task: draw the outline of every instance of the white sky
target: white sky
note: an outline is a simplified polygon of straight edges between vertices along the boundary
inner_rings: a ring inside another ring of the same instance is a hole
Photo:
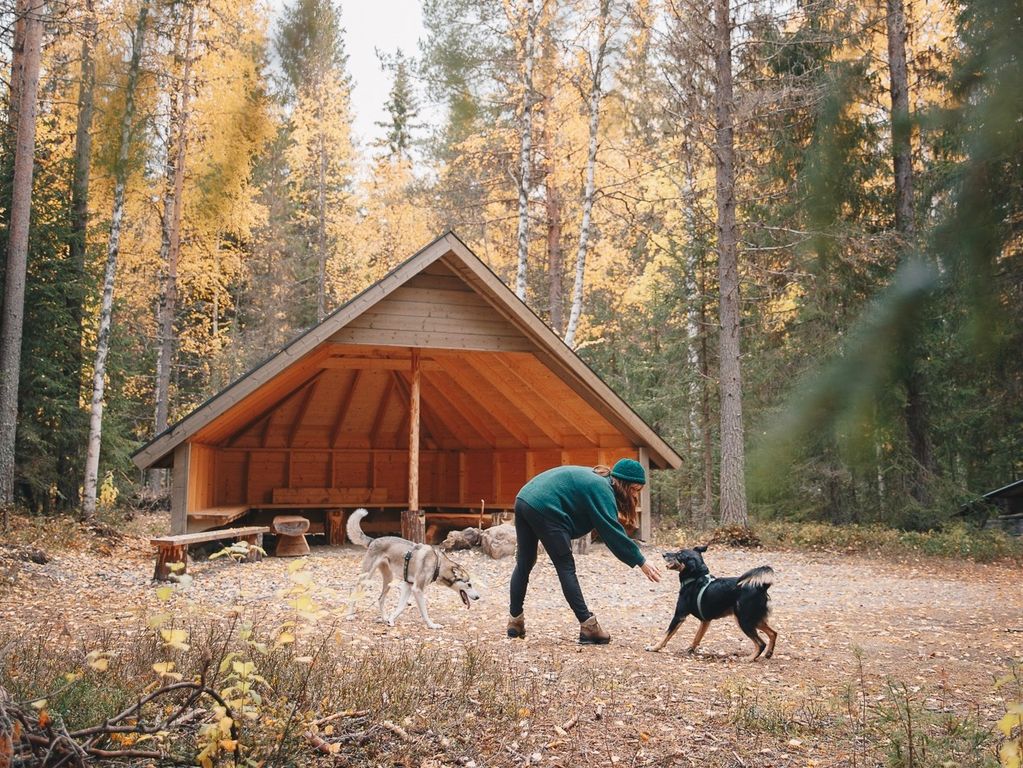
[[[355,83],[352,96],[355,134],[364,147],[384,132],[374,124],[386,118],[385,104],[391,87],[390,75],[382,71],[376,51],[392,55],[399,47],[409,58],[418,55],[418,41],[424,34],[419,0],[341,0],[341,13],[349,61],[349,70]]]
[[[375,124],[386,119],[385,105],[391,86],[390,76],[382,70],[376,51],[391,55],[399,48],[410,58],[418,55],[418,41],[424,34],[419,0],[336,0],[340,6],[342,24],[345,30],[345,44],[348,57],[348,68],[354,83],[352,95],[353,128],[357,139],[364,147],[383,135],[383,130]],[[269,0],[271,19],[269,30],[272,35],[283,8],[294,0]]]

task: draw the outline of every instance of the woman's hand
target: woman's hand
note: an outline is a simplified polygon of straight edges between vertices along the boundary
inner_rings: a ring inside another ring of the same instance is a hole
[[[649,561],[645,561],[640,567],[642,571],[651,582],[660,582],[661,576],[659,569],[654,564]]]

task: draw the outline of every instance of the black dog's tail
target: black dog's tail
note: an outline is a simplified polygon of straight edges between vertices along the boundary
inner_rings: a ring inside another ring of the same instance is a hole
[[[773,569],[769,566],[761,566],[750,570],[740,576],[737,581],[737,586],[742,587],[746,586],[767,589],[773,583],[774,573]]]

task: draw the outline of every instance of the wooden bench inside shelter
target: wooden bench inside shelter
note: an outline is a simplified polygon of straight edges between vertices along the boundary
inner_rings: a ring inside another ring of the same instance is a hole
[[[217,506],[189,512],[188,516],[190,523],[196,527],[206,529],[224,526],[239,519],[249,512],[252,507],[245,505],[231,505],[227,506]]]
[[[157,560],[153,579],[160,581],[168,580],[172,563],[182,563],[182,568],[177,572],[184,573],[187,560],[187,550],[189,545],[232,538],[261,548],[262,535],[270,532],[270,528],[265,526],[248,526],[158,537],[150,539],[150,543],[157,548]],[[245,561],[257,561],[261,559],[261,552],[257,549],[251,549]]]

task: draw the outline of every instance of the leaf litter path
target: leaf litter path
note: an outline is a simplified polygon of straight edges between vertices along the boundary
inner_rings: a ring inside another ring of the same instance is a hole
[[[993,683],[1019,655],[1023,626],[1023,591],[1018,567],[925,560],[898,563],[835,553],[713,549],[705,556],[713,574],[726,577],[767,562],[776,570],[770,624],[780,633],[774,659],[746,664],[752,645],[729,618],[713,622],[696,657],[684,655],[697,625],[691,617],[660,654],[644,652],[663,633],[675,604],[678,582],[673,572],[654,585],[597,546],[576,562],[588,604],[614,639],[609,647],[578,647],[577,625],[562,597],[554,569],[542,554],[534,570],[526,602],[527,638],[515,641],[504,637],[512,559],[494,561],[476,551],[452,553],[470,571],[483,598],[467,612],[453,592],[436,584],[428,592],[431,617],[445,628],[427,630],[413,604],[390,629],[376,619],[376,580],[360,598],[356,620],[339,623],[343,641],[359,652],[401,648],[401,641],[424,642],[438,653],[456,655],[468,645],[482,647],[534,684],[511,735],[479,760],[485,765],[580,765],[870,765],[869,736],[856,712],[885,702],[886,681],[894,679],[923,711],[977,716],[986,730],[1006,711]],[[150,580],[153,562],[145,539],[127,538],[103,552],[60,551],[45,565],[22,563],[16,579],[0,595],[3,627],[10,633],[50,637],[53,644],[88,645],[111,633],[136,631],[142,618],[163,610]],[[263,622],[282,621],[291,614],[283,593],[289,586],[289,561],[270,557],[255,565],[219,561],[191,563],[188,599],[197,615],[221,616],[233,606]],[[340,612],[357,575],[363,551],[350,545],[340,548],[314,547],[306,565],[323,606]],[[432,768],[448,763],[428,760],[421,765]],[[647,548],[647,557],[660,560],[656,549]]]

